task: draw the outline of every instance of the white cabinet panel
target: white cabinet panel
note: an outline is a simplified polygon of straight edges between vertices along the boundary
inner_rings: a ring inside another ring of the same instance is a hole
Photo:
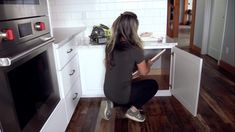
[[[48,119],[40,131],[41,132],[64,132],[67,126],[68,122],[67,117],[66,119],[66,114],[63,114],[66,112],[65,107],[65,105],[64,100],[60,100],[60,101]]]
[[[93,46],[95,47],[81,48],[78,49],[79,58],[80,72],[82,88],[83,96],[97,96],[104,95],[103,92],[103,87],[105,72],[104,57],[105,59],[105,47],[103,46],[97,47]]]
[[[77,55],[77,48],[73,41],[70,41],[68,42],[61,47],[58,47],[60,48],[56,50],[57,54],[57,55],[58,59],[57,57],[58,62],[57,64],[58,70],[61,70],[76,53]]]
[[[80,81],[76,81],[76,82],[73,86],[69,92],[66,96],[65,98],[66,106],[66,110],[67,118],[69,121],[72,116],[75,109],[80,98],[82,93],[81,90],[81,86]]]
[[[58,73],[61,74],[60,83],[62,83],[63,88],[63,92],[65,96],[67,94],[69,90],[75,82],[76,81],[78,80],[78,77],[80,73],[79,70],[78,58],[77,55],[62,69],[63,70]]]
[[[202,59],[198,57],[184,51],[178,48],[174,47],[173,50],[174,54],[173,59],[173,72],[172,89],[171,91],[174,96],[195,116],[196,116],[197,112],[198,100],[199,96],[200,84],[201,77],[202,63]]]

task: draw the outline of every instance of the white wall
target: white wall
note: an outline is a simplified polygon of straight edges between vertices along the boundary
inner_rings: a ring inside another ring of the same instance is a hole
[[[205,1],[203,0],[197,0],[196,5],[196,11],[195,22],[194,37],[194,43],[197,47],[201,48],[202,46],[203,31],[204,17]]]
[[[235,4],[234,0],[228,0],[228,4],[226,16],[225,30],[222,50],[222,60],[229,64],[233,66],[235,66],[235,46],[234,35],[235,37],[234,31],[235,27],[234,26],[235,21],[234,14],[234,8]]]
[[[167,12],[167,0],[49,0],[52,22],[52,27],[74,27],[84,25],[88,27],[88,32],[89,34],[93,26],[101,23],[111,27],[113,22],[122,12],[127,11],[132,11],[136,13],[140,21],[139,32],[154,32],[155,34],[164,35],[166,34]]]

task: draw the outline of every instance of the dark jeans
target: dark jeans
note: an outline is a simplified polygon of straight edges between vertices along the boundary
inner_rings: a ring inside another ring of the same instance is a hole
[[[130,99],[128,104],[120,104],[114,103],[114,107],[121,106],[127,107],[134,106],[139,109],[148,101],[155,95],[158,90],[158,84],[155,80],[151,79],[147,79],[145,80],[141,80],[132,82],[131,87],[131,92]]]

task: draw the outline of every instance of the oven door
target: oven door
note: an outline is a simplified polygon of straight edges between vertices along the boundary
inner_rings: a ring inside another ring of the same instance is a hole
[[[9,61],[12,63],[6,63],[9,65],[0,66],[0,123],[3,131],[21,132],[32,131],[39,131],[42,127],[58,103],[60,99],[59,94],[59,90],[56,77],[56,68],[55,68],[52,45],[52,40],[50,40],[41,44],[36,47],[10,58]]]
[[[48,14],[47,7],[47,0],[0,0],[0,21],[2,20],[6,20],[22,18],[32,17],[39,16],[43,16]]]

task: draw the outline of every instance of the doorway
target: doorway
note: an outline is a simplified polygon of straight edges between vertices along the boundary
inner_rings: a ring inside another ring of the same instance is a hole
[[[180,47],[182,47],[189,46],[190,42],[190,32],[192,21],[192,10],[193,0],[180,0],[180,5],[179,9],[180,7],[179,22],[178,39],[178,43]]]
[[[167,25],[167,36],[178,42],[178,47],[185,47],[192,48],[193,46],[194,45],[190,43],[193,43],[193,39],[194,33],[193,35],[194,29],[195,13],[195,0],[168,0]]]

